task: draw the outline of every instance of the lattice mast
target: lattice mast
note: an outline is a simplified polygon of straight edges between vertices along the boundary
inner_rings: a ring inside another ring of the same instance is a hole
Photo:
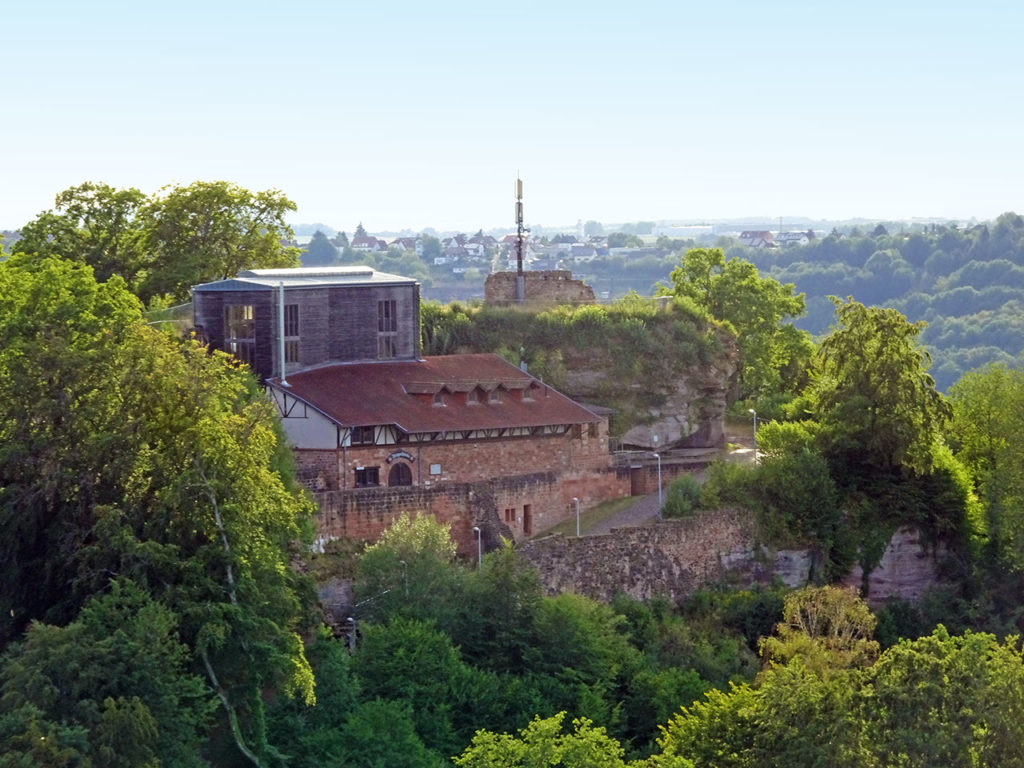
[[[529,230],[524,226],[523,205],[523,187],[522,180],[517,176],[515,187],[515,218],[517,226],[517,240],[516,244],[517,264],[516,289],[516,302],[525,303],[525,279],[523,267],[523,259],[525,235]]]

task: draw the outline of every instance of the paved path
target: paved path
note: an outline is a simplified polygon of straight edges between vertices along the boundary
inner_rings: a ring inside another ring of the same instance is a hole
[[[657,519],[658,511],[658,493],[654,493],[643,497],[638,497],[637,501],[614,516],[602,522],[583,534],[585,536],[609,533],[613,528],[634,527],[647,524]]]
[[[584,536],[610,533],[613,528],[634,527],[645,525],[658,520],[658,492],[642,497],[638,497],[634,503],[617,514],[588,530]],[[745,430],[742,426],[727,431],[727,440],[735,447],[728,454],[726,458],[731,461],[752,462],[754,457],[752,434],[748,426]],[[693,473],[701,483],[704,479],[704,471]]]

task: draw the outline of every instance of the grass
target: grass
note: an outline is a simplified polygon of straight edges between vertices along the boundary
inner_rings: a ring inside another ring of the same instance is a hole
[[[581,534],[585,534],[598,525],[621,512],[636,502],[639,497],[626,497],[605,502],[589,510],[582,512],[580,518],[580,526]],[[575,513],[571,517],[551,528],[544,531],[540,535],[545,536],[557,533],[566,536],[576,536],[576,522]]]

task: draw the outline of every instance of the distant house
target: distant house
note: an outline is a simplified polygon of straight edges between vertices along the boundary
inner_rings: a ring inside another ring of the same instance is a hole
[[[593,261],[597,256],[597,251],[592,245],[576,244],[571,245],[570,258],[576,263],[587,263]]]
[[[748,247],[757,248],[768,248],[776,246],[773,234],[769,231],[742,231],[739,237],[739,243]]]
[[[364,252],[378,252],[387,250],[387,245],[384,241],[372,236],[366,235],[361,235],[352,237],[350,247],[354,250]]]
[[[807,232],[780,232],[776,240],[779,246],[798,245],[805,245],[810,242],[810,238]]]
[[[400,237],[402,238],[397,238],[392,242],[390,247],[396,248],[400,250],[410,250],[415,251],[417,242],[416,238],[406,237]]]

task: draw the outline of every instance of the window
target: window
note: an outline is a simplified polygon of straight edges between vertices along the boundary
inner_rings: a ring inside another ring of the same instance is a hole
[[[373,426],[358,426],[351,429],[351,445],[373,445],[375,442],[375,431]]]
[[[296,364],[300,362],[299,316],[299,304],[289,304],[284,306],[284,351],[286,364]]]
[[[489,394],[488,401],[491,403],[500,403],[502,402],[500,393],[498,389],[492,389]]]
[[[284,307],[285,312],[284,317],[284,333],[285,337],[295,337],[299,336],[299,304],[289,304]]]
[[[224,348],[240,360],[251,365],[254,361],[255,355],[255,336],[254,309],[253,305],[226,305],[225,310],[225,321]]]
[[[389,359],[396,357],[397,331],[397,300],[378,301],[378,359]]]
[[[389,359],[395,357],[395,339],[393,335],[378,334],[378,359]]]
[[[397,332],[396,304],[395,300],[378,301],[378,332]]]
[[[388,481],[388,486],[412,486],[412,475],[410,467],[406,464],[400,463],[394,465],[389,472]]]
[[[379,486],[379,467],[364,467],[355,469],[355,487],[368,487]]]
[[[466,400],[467,404],[478,404],[478,394],[477,389],[474,388],[466,393]]]
[[[504,519],[506,523],[515,523],[515,508],[506,508],[504,511]]]

